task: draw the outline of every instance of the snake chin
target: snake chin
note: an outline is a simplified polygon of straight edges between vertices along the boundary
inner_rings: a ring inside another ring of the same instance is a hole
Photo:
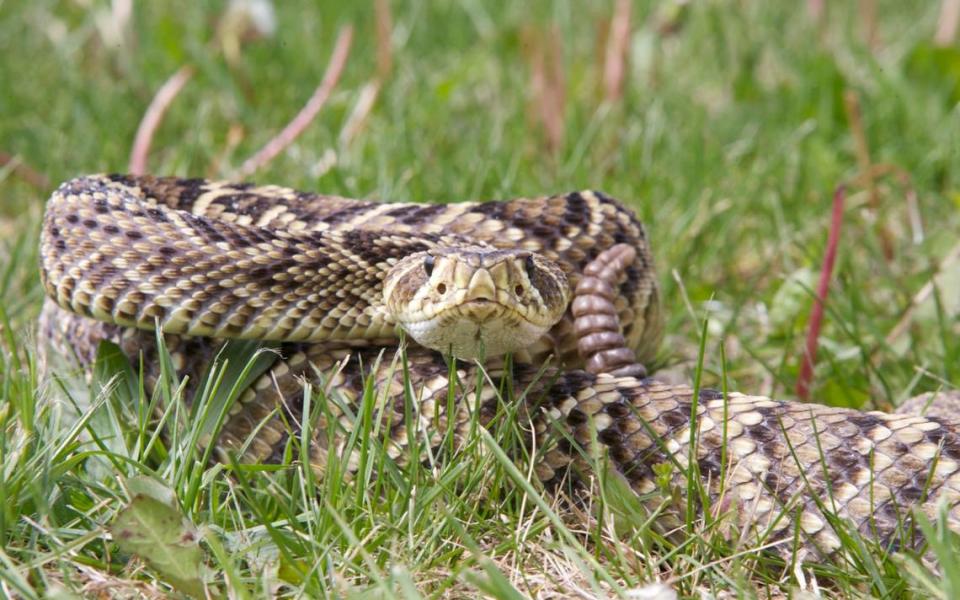
[[[438,316],[420,321],[404,323],[404,328],[410,337],[423,346],[447,352],[460,359],[474,360],[494,357],[532,346],[549,331],[549,327],[530,322],[511,308],[494,301],[467,301],[453,308],[448,309]]]

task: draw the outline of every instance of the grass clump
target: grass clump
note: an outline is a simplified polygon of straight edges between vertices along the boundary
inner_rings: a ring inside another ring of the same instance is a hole
[[[388,458],[372,415],[379,396],[371,386],[352,445],[363,456],[357,476],[316,478],[291,444],[285,467],[208,463],[196,442],[214,429],[250,358],[237,357],[200,384],[206,399],[189,412],[178,402],[183,384],[168,376],[153,394],[145,393],[138,373],[104,354],[92,383],[59,370],[40,376],[34,323],[42,298],[37,272],[37,237],[44,201],[57,183],[81,173],[124,170],[138,123],[155,92],[172,73],[189,63],[196,73],[169,108],[154,138],[148,164],[152,173],[227,177],[289,121],[316,88],[339,27],[352,23],[356,35],[342,78],[318,117],[290,147],[256,174],[256,180],[353,197],[439,201],[511,197],[597,187],[630,204],[645,222],[656,257],[667,322],[663,376],[789,399],[800,369],[804,333],[826,240],[831,192],[847,183],[847,207],[833,285],[827,304],[811,398],[828,405],[886,409],[919,392],[955,388],[960,379],[960,305],[957,260],[960,50],[931,43],[940,13],[934,4],[878,2],[876,22],[855,3],[834,6],[818,21],[802,5],[762,2],[650,3],[632,7],[622,99],[605,100],[603,69],[614,6],[594,3],[410,3],[392,6],[386,37],[383,14],[368,6],[275,6],[275,33],[224,51],[223,6],[183,2],[137,4],[127,20],[107,3],[7,0],[0,12],[0,195],[0,590],[27,598],[61,594],[163,597],[173,588],[161,570],[121,551],[108,529],[136,495],[128,483],[144,477],[169,491],[172,506],[200,533],[208,589],[241,597],[363,594],[382,597],[620,595],[661,582],[680,595],[772,596],[804,589],[844,597],[951,596],[958,585],[951,571],[934,577],[922,564],[851,539],[856,562],[822,569],[777,564],[690,517],[684,537],[663,537],[611,487],[600,502],[621,512],[616,533],[602,514],[586,524],[565,521],[555,500],[532,486],[526,461],[505,460],[496,449],[516,447],[509,427],[499,428],[441,462],[423,453],[401,467]],[[348,136],[343,133],[371,81],[380,87],[369,112]],[[930,551],[946,557],[957,541],[936,522]],[[336,396],[314,389],[309,412],[317,419]],[[850,109],[849,97],[859,106],[860,130]]]

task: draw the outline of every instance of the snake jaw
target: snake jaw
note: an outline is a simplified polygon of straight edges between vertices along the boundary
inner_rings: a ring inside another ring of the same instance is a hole
[[[411,337],[423,346],[450,353],[460,359],[473,360],[497,356],[530,346],[550,329],[535,325],[521,318],[507,308],[489,302],[484,307],[492,307],[492,311],[482,313],[482,320],[477,319],[476,305],[470,303],[448,311],[442,316],[404,324],[404,328]]]
[[[566,277],[555,263],[524,250],[502,250],[483,247],[439,248],[409,256],[399,261],[389,272],[384,283],[384,301],[388,313],[421,345],[465,359],[491,357],[524,349],[534,344],[564,315],[570,294]]]

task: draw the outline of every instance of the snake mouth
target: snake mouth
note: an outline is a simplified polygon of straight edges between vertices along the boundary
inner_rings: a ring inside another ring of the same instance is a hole
[[[487,298],[474,298],[462,302],[451,311],[450,318],[467,320],[479,324],[485,324],[494,320],[507,320],[511,321],[522,320],[527,320],[523,314],[516,310],[516,307],[509,306],[495,300]]]
[[[549,328],[533,322],[514,307],[507,306],[495,300],[474,298],[443,310],[432,317],[404,324],[404,329],[420,344],[442,352],[449,352],[461,359],[488,358],[525,348],[537,341]]]

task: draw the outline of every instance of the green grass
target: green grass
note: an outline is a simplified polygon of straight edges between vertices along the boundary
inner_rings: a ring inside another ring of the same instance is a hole
[[[148,163],[153,173],[226,177],[294,116],[319,82],[339,26],[353,22],[357,31],[346,71],[326,108],[293,146],[256,175],[257,180],[354,197],[451,201],[598,188],[629,203],[648,225],[662,286],[667,326],[664,376],[693,382],[703,341],[702,384],[792,398],[811,299],[826,240],[832,189],[847,182],[849,197],[813,388],[815,401],[840,406],[888,408],[921,391],[955,388],[960,381],[960,285],[957,260],[938,273],[960,230],[960,48],[931,47],[938,3],[879,2],[878,48],[867,47],[857,2],[833,3],[822,27],[812,24],[801,3],[709,1],[678,9],[669,3],[637,3],[634,9],[628,88],[622,104],[602,101],[600,26],[613,12],[611,3],[411,2],[393,6],[393,68],[363,130],[347,145],[338,138],[364,84],[377,73],[375,23],[371,9],[277,3],[277,35],[246,45],[236,64],[225,62],[213,32],[222,7],[189,2],[137,3],[126,37],[109,37],[110,3],[3,0],[0,6],[0,149],[45,177],[49,185],[33,185],[10,163],[0,169],[0,558],[0,594],[160,594],[165,585],[157,570],[119,550],[106,530],[133,495],[129,482],[146,473],[174,491],[181,511],[202,533],[205,559],[217,588],[245,598],[270,594],[404,596],[535,595],[577,588],[589,596],[615,593],[664,580],[680,594],[760,595],[813,587],[811,570],[785,570],[708,534],[662,541],[637,514],[631,534],[582,529],[560,520],[550,499],[529,488],[523,467],[502,459],[483,435],[454,459],[430,468],[417,465],[390,470],[390,477],[316,480],[308,471],[202,465],[186,427],[169,443],[160,439],[131,374],[106,394],[78,380],[65,392],[53,378],[38,376],[33,323],[41,302],[35,249],[43,203],[56,183],[81,173],[125,170],[136,125],[157,88],[185,62],[198,70],[163,120]],[[909,560],[864,549],[855,563],[816,573],[818,585],[839,596],[925,596],[960,589],[956,572],[934,577]],[[552,153],[536,120],[529,62],[531,40],[554,25],[561,41],[566,95],[563,140]],[[848,90],[858,95],[872,160],[909,177],[879,176],[876,207],[858,176],[857,152],[843,98]],[[911,225],[908,198],[914,192],[921,229]],[[376,441],[360,440],[375,462],[384,458]],[[913,296],[933,281],[935,294],[917,304]],[[156,400],[169,407],[176,390],[160,390]],[[909,324],[897,338],[887,339],[905,314]],[[234,149],[228,143],[229,130],[243,132]],[[75,421],[67,397],[82,407]],[[510,446],[509,427],[495,441]],[[106,363],[103,382],[120,367]]]

